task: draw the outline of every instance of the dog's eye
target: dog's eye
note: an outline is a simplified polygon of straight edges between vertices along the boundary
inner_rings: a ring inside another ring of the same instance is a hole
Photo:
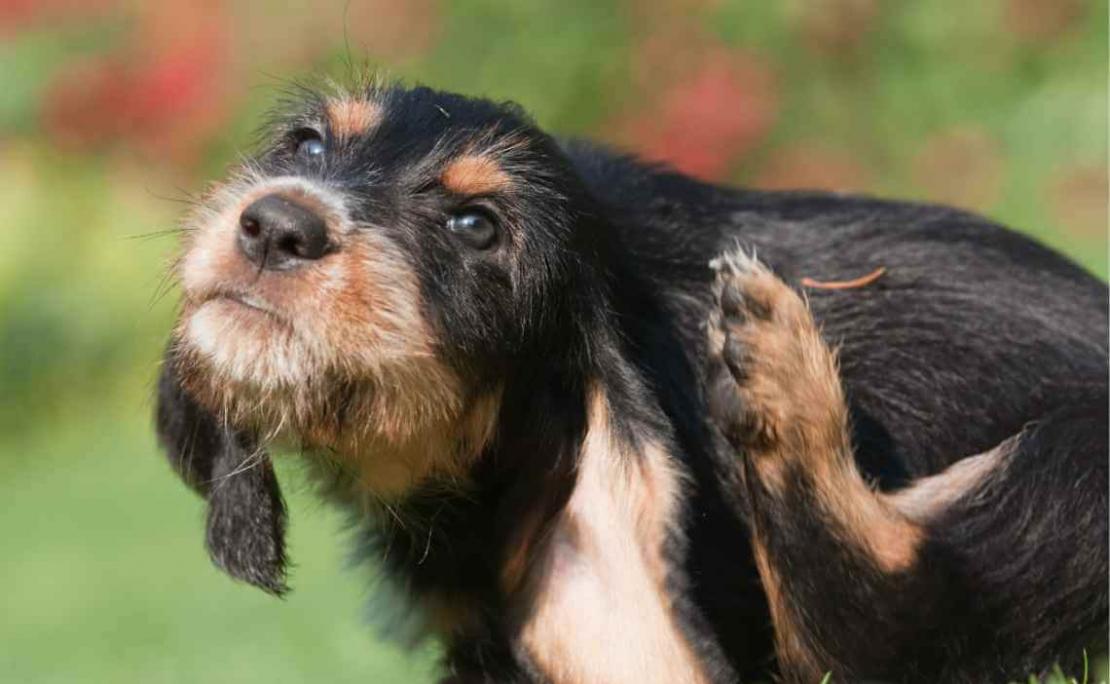
[[[493,245],[497,237],[497,229],[493,219],[484,211],[469,209],[452,215],[448,218],[446,226],[448,230],[465,244],[475,249],[486,249]]]
[[[326,147],[321,137],[316,131],[309,129],[302,129],[295,134],[296,147],[295,148],[295,155],[302,160],[309,160],[313,161],[321,159],[326,151]]]

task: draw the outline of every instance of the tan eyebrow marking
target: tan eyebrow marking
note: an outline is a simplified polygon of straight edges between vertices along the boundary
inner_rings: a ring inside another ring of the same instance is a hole
[[[349,138],[364,134],[379,123],[382,117],[382,107],[372,100],[347,98],[331,100],[326,104],[326,109],[331,131],[339,138]]]
[[[506,189],[512,185],[512,179],[495,160],[488,156],[479,154],[465,154],[451,161],[442,172],[440,179],[444,187],[451,192],[464,195],[482,195]]]

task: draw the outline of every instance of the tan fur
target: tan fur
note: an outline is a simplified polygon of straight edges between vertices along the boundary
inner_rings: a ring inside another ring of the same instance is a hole
[[[500,396],[466,398],[460,378],[435,355],[433,335],[422,313],[417,279],[402,250],[379,231],[352,231],[342,203],[322,188],[296,178],[264,180],[247,178],[218,190],[193,226],[179,270],[185,301],[176,337],[189,366],[183,379],[196,397],[233,424],[258,429],[266,436],[288,435],[308,448],[329,452],[359,483],[379,497],[395,497],[431,474],[458,475],[490,435]],[[243,208],[262,195],[277,192],[324,215],[339,250],[306,267],[286,272],[261,271],[245,260],[236,248],[237,220]]]
[[[473,625],[480,614],[471,600],[461,596],[447,596],[439,594],[428,594],[422,598],[421,602],[427,621],[428,628],[434,633],[445,638],[457,633],[464,631]]]
[[[589,399],[588,431],[582,448],[576,486],[533,570],[532,604],[521,633],[522,644],[537,667],[555,684],[626,683],[632,684],[705,682],[702,668],[676,621],[668,592],[663,545],[675,517],[681,479],[661,446],[645,442],[635,454],[611,430],[609,408],[604,393],[595,387]]]
[[[473,196],[485,195],[504,190],[511,186],[513,180],[501,167],[492,155],[469,153],[452,160],[444,169],[440,178],[442,184],[449,191],[460,195]]]
[[[330,131],[339,138],[351,138],[363,135],[376,126],[381,121],[383,113],[380,105],[374,101],[358,98],[345,97],[331,100],[327,103],[326,108]]]
[[[502,588],[507,595],[514,595],[518,593],[527,578],[529,569],[536,554],[536,548],[543,540],[539,538],[539,532],[542,522],[540,518],[540,513],[534,512],[526,519],[522,520],[518,523],[518,530],[515,543],[511,544],[508,552],[508,556],[503,563],[501,573]]]
[[[769,559],[764,545],[757,537],[753,542],[753,553],[775,629],[775,650],[780,663],[789,664],[790,670],[789,675],[802,681],[818,682],[823,673],[814,653],[798,628],[797,619],[784,593],[781,579],[774,565]]]
[[[971,492],[988,478],[1014,450],[1019,442],[1017,437],[1007,440],[989,451],[960,460],[942,472],[916,481],[909,487],[884,497],[888,503],[908,518],[922,524],[928,523],[942,513],[955,502]]]
[[[719,287],[733,287],[742,292],[747,314],[741,322],[729,325],[727,333],[745,349],[745,380],[736,384],[751,432],[748,456],[771,493],[782,494],[787,473],[807,479],[827,518],[884,572],[901,572],[914,564],[923,535],[922,529],[868,487],[855,466],[850,443],[847,412],[835,356],[826,346],[806,305],[797,294],[752,258],[743,255],[728,257],[720,266]],[[709,338],[719,351],[725,337],[718,331]]]
[[[457,415],[449,416],[424,424],[421,429],[395,438],[385,437],[383,432],[361,418],[343,430],[319,432],[308,430],[301,434],[302,443],[311,450],[326,451],[332,464],[337,465],[349,476],[349,491],[342,494],[356,499],[369,495],[365,501],[366,509],[376,508],[380,502],[401,498],[415,486],[433,476],[447,482],[455,482],[461,486],[469,469],[492,435],[500,405],[500,392],[482,396],[471,402]]]

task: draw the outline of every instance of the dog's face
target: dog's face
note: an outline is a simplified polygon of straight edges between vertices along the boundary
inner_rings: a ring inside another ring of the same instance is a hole
[[[569,172],[554,144],[512,108],[422,89],[370,89],[355,95],[327,96],[306,94],[273,119],[261,152],[213,189],[188,222],[183,254],[177,267],[184,300],[172,351],[180,382],[191,397],[229,426],[265,438],[279,433],[354,463],[358,478],[378,496],[396,495],[436,472],[455,477],[492,429],[501,375],[524,350],[552,342],[551,321],[567,288],[574,220],[566,193]]]
[[[209,500],[207,546],[215,562],[236,577],[276,593],[284,591],[284,505],[264,446],[278,435],[327,463],[341,494],[362,502],[402,498],[425,482],[461,483],[495,432],[503,389],[522,360],[567,358],[578,320],[593,231],[579,229],[586,195],[561,151],[514,107],[426,90],[375,87],[353,94],[326,96],[302,91],[272,119],[259,153],[213,187],[187,221],[183,252],[175,268],[184,300],[160,379],[157,419],[160,439],[179,474]]]

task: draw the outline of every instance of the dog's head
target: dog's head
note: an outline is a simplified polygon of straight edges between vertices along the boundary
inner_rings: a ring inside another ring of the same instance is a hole
[[[208,545],[215,561],[232,574],[276,593],[284,590],[283,505],[263,444],[278,436],[333,459],[358,485],[377,498],[395,498],[430,478],[461,478],[491,436],[500,404],[501,380],[519,357],[564,352],[582,285],[576,281],[584,261],[574,175],[553,141],[535,128],[516,108],[422,89],[374,87],[343,96],[302,93],[273,118],[259,153],[210,190],[186,224],[183,254],[175,267],[184,298],[160,383],[159,433],[179,473],[210,500]]]

